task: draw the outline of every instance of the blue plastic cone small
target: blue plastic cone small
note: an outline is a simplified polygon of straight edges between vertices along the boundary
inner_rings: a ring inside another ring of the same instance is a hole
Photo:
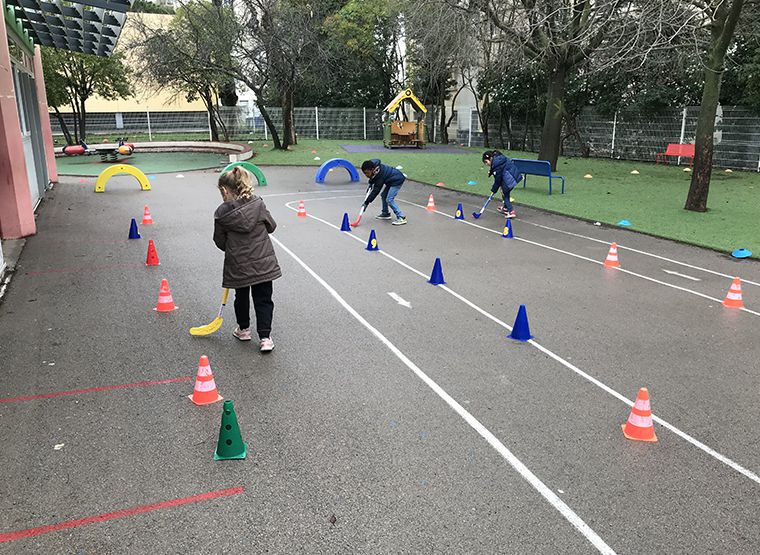
[[[522,341],[527,341],[533,338],[530,332],[526,309],[525,305],[521,304],[512,330],[508,337],[515,340]]]
[[[130,226],[129,237],[127,238],[132,239],[140,239],[141,237],[138,231],[136,220],[132,218]]]
[[[436,258],[429,282],[434,285],[441,285],[445,284],[440,258]]]
[[[376,230],[372,229],[369,238],[366,248],[367,251],[378,251],[379,249],[375,231]]]
[[[512,226],[511,221],[511,219],[506,219],[505,226],[502,235],[503,238],[507,238],[511,239],[514,238]]]
[[[340,230],[344,232],[350,232],[351,230],[348,214],[344,213],[343,219]]]
[[[462,205],[463,204],[459,203],[456,210],[455,215],[455,220],[464,220],[463,209]]]

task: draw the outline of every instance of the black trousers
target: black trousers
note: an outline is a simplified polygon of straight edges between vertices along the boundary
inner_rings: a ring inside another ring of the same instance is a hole
[[[237,322],[240,329],[245,329],[250,327],[250,308],[249,295],[252,297],[256,316],[256,328],[260,339],[266,338],[270,337],[274,305],[272,298],[273,286],[271,281],[269,281],[247,287],[235,289],[235,293],[234,306]]]

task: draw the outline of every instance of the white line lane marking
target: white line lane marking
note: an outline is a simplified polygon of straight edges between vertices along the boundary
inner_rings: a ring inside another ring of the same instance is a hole
[[[662,271],[668,274],[677,276],[693,281],[701,281],[701,279],[680,273],[675,271],[669,270],[663,268]]]
[[[614,550],[560,498],[547,486],[491,432],[403,353],[386,337],[363,317],[332,287],[293,252],[274,236],[270,236],[273,241],[289,255],[321,285],[358,321],[384,345],[473,429],[484,439],[543,497],[602,554],[615,554]]]
[[[661,285],[695,295],[721,304],[723,300],[684,287],[669,283],[619,267],[610,270],[618,271]],[[520,237],[516,236],[513,239],[573,257],[599,265],[603,265],[603,262],[584,256]],[[461,223],[495,234],[500,235],[503,233],[466,220],[461,220]],[[735,310],[739,310],[756,316],[760,316],[759,312],[743,307]],[[399,201],[428,211],[425,206],[401,199]],[[431,212],[441,215],[450,219],[454,219],[454,216],[436,210]]]
[[[394,292],[388,292],[387,294],[395,301],[400,305],[404,306],[408,308],[412,308],[412,306],[410,302],[403,299],[401,296]]]
[[[689,443],[753,481],[760,485],[760,476],[740,465],[731,459],[723,455],[671,424],[653,414],[653,420],[657,422]],[[568,361],[533,340],[527,342],[573,372],[629,406],[633,406],[634,402],[589,374],[583,371]],[[511,332],[513,328],[504,322],[445,285],[439,285],[438,288],[445,291],[472,308],[495,323]],[[427,280],[429,276],[382,250],[379,253]],[[309,214],[308,216],[339,231],[339,227],[318,217]],[[350,233],[342,233],[343,236],[349,237],[363,244],[365,240]],[[297,208],[286,202],[286,207],[295,212]]]
[[[622,245],[618,243],[618,249],[623,249],[643,255],[655,258],[664,261],[690,268],[696,270],[731,279],[736,276],[727,274],[702,267],[679,261],[649,252]],[[523,221],[523,223],[551,231],[576,237],[603,244],[608,246],[612,244],[608,241],[575,233],[528,221]],[[760,283],[743,279],[742,282],[760,287]]]

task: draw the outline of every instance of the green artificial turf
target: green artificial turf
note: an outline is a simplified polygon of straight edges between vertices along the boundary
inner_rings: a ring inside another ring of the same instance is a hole
[[[556,174],[566,176],[565,194],[560,194],[560,180],[553,181],[553,195],[548,195],[548,179],[529,175],[527,188],[516,188],[512,195],[518,205],[522,204],[594,221],[615,225],[622,220],[631,221],[630,229],[728,252],[738,248],[747,248],[753,252],[753,257],[760,257],[760,173],[737,171],[729,174],[719,167],[713,170],[707,213],[690,212],[683,209],[690,182],[691,173],[685,173],[682,166],[626,161],[561,157]],[[290,151],[273,150],[270,143],[259,141],[252,143],[256,156],[251,161],[257,165],[320,165],[323,161],[336,157],[344,158],[358,166],[367,158],[379,158],[386,164],[403,167],[403,171],[412,180],[430,184],[443,183],[446,188],[488,195],[492,181],[480,157],[484,149],[462,149],[461,153],[437,153],[414,149],[396,149],[379,152],[350,153],[340,148],[340,144],[374,144],[360,141],[302,140]],[[536,158],[536,154],[505,150],[510,157]],[[640,175],[631,175],[632,170],[637,170]],[[477,185],[468,185],[468,181],[475,181]]]

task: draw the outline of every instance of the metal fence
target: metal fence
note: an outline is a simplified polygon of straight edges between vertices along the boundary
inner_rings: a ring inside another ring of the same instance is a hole
[[[591,157],[647,161],[654,161],[656,154],[664,152],[668,143],[693,143],[695,139],[696,125],[699,107],[673,109],[657,115],[647,114],[631,115],[615,114],[611,117],[601,117],[593,107],[586,107],[576,122],[582,145],[574,135],[569,135],[567,129],[563,130],[564,141],[562,154],[569,156],[581,156],[585,146]],[[720,167],[760,171],[760,116],[746,108],[722,106],[717,113],[714,140],[714,165]],[[537,125],[525,125],[524,121],[514,119],[489,121],[489,145],[493,147],[536,152],[540,143],[541,127]],[[484,146],[484,139],[477,111],[473,107],[460,111],[465,117],[460,117],[456,135],[458,142],[471,146]]]
[[[671,143],[690,143],[694,141],[698,106],[672,110],[658,114],[600,116],[592,106],[583,110],[577,121],[577,127],[581,142],[571,134],[563,143],[563,155],[580,156],[586,148],[590,157],[651,161]],[[210,135],[208,113],[201,111],[191,112],[139,112],[91,113],[87,115],[87,135],[112,138],[127,136],[135,140],[171,140],[175,138],[190,138],[207,139]],[[347,108],[298,107],[294,112],[297,136],[304,138],[350,140],[382,140],[382,111],[377,109]],[[716,120],[714,161],[716,166],[760,171],[760,117],[745,107],[720,107]],[[535,152],[540,146],[541,128],[537,125],[526,125],[523,118],[499,118],[489,121],[489,145],[493,147]],[[221,119],[230,139],[238,141],[269,138],[269,133],[260,114],[243,107],[220,108]],[[469,146],[483,146],[484,138],[475,107],[458,110],[448,136],[457,142]],[[281,108],[267,108],[276,128],[282,129]],[[50,114],[54,135],[62,135],[57,116]],[[440,138],[440,131],[435,129],[429,112],[427,124],[435,138]],[[63,114],[69,129],[73,131],[72,114]]]

